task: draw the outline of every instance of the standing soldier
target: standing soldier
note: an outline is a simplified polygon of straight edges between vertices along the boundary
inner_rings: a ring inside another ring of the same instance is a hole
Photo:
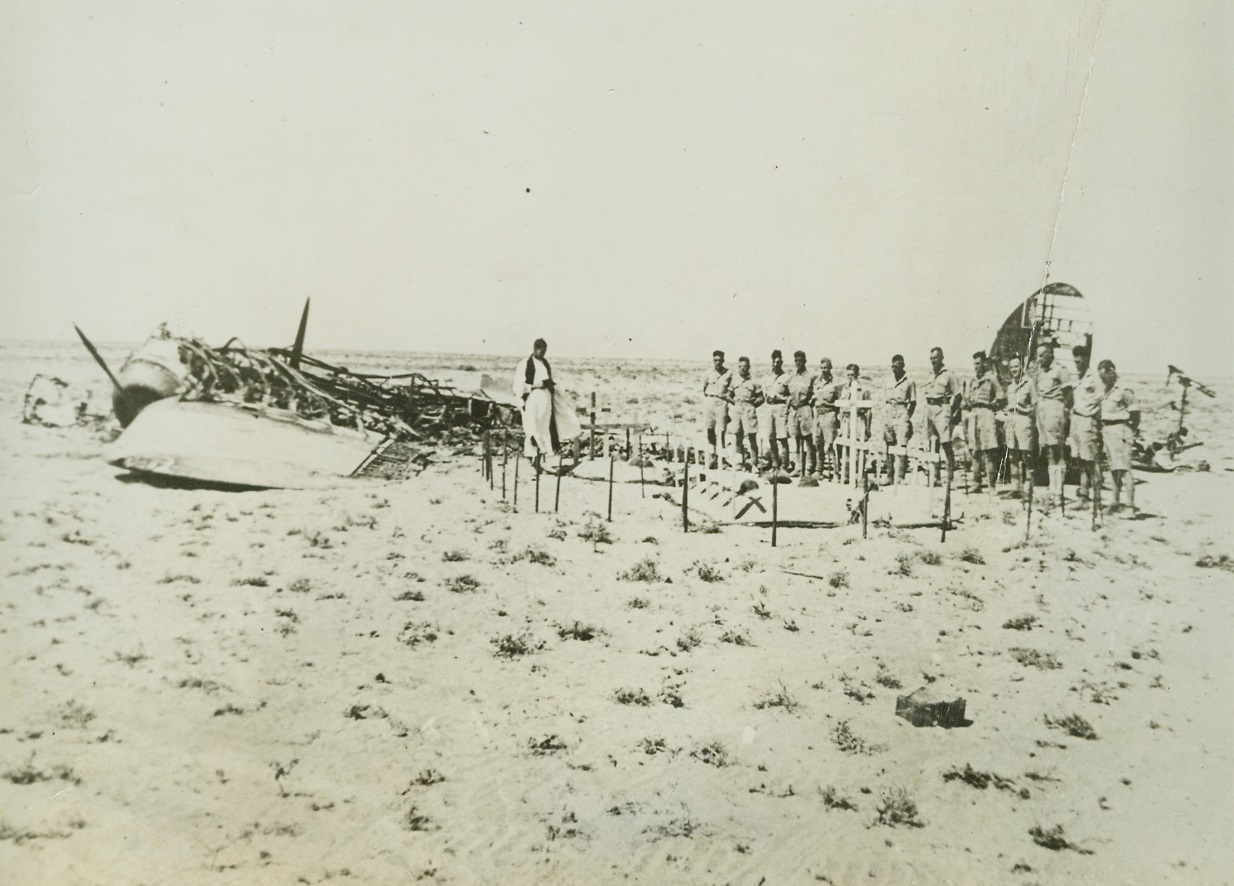
[[[766,387],[765,400],[768,405],[765,413],[768,419],[769,431],[770,467],[773,472],[792,470],[787,439],[788,435],[788,387],[789,375],[784,369],[781,350],[777,349],[772,352],[772,382]]]
[[[954,459],[952,439],[952,429],[956,423],[960,405],[960,390],[953,373],[944,367],[944,355],[941,348],[935,347],[930,352],[931,375],[921,388],[926,404],[926,425],[928,441],[937,442],[945,457],[948,480],[952,478],[954,471]],[[931,470],[932,483],[938,475]]]
[[[713,353],[713,367],[705,375],[703,380],[704,408],[704,424],[711,449],[709,468],[718,469],[717,440],[718,435],[720,452],[726,450],[726,429],[728,422],[728,405],[730,389],[732,384],[732,372],[724,366],[724,352],[716,349]]]
[[[912,416],[916,407],[917,396],[915,383],[906,376],[904,358],[898,354],[891,359],[892,378],[885,385],[884,398],[885,411],[883,423],[883,438],[887,446],[906,447],[912,435]],[[903,483],[907,470],[907,455],[897,455],[894,460],[888,453],[885,467],[892,484]]]
[[[1065,446],[1068,434],[1068,416],[1072,403],[1072,387],[1070,375],[1065,368],[1054,362],[1054,346],[1052,342],[1045,342],[1040,346],[1036,382],[1038,396],[1037,407],[1037,425],[1039,446],[1045,451],[1048,462],[1049,482],[1049,493],[1055,501],[1061,503],[1066,469]]]
[[[762,389],[758,382],[750,376],[750,360],[743,356],[738,359],[738,375],[732,381],[729,395],[733,410],[734,437],[737,452],[740,457],[742,470],[756,470],[758,458],[757,429],[757,407],[763,403],[764,397]],[[750,450],[750,459],[747,458],[746,445],[747,438]]]
[[[1007,414],[1004,424],[1005,445],[1008,454],[1012,461],[1013,472],[1018,471],[1017,494],[1026,494],[1028,488],[1034,481],[1033,475],[1034,455],[1037,448],[1037,416],[1038,394],[1036,384],[1031,377],[1024,374],[1022,358],[1013,356],[1008,366],[1011,382],[1008,392]]]
[[[968,433],[969,447],[974,461],[975,491],[981,491],[986,487],[982,480],[987,480],[989,490],[993,492],[996,476],[997,456],[999,445],[995,415],[1006,402],[1003,390],[994,373],[990,372],[986,351],[974,352],[973,359],[975,378],[965,389],[965,406],[968,411]]]
[[[1112,514],[1122,510],[1122,492],[1126,493],[1127,516],[1135,517],[1134,479],[1131,473],[1131,458],[1133,438],[1139,427],[1140,411],[1136,408],[1133,393],[1125,385],[1121,384],[1113,362],[1107,359],[1099,362],[1098,371],[1104,388],[1100,404],[1100,415],[1102,443],[1113,481],[1113,501],[1109,509]]]
[[[836,401],[840,391],[840,386],[833,377],[832,372],[833,364],[829,357],[820,359],[819,374],[813,381],[813,414],[815,425],[815,440],[817,452],[819,475],[823,473],[827,458],[830,454],[833,472],[837,464],[834,446],[839,426],[839,416]]]
[[[1101,396],[1098,379],[1090,371],[1090,354],[1084,346],[1076,346],[1073,350],[1078,378],[1074,389],[1071,422],[1070,444],[1072,457],[1079,462],[1079,476],[1078,496],[1079,500],[1087,500],[1094,481],[1096,480],[1095,465],[1100,454],[1098,450],[1098,426]]]
[[[795,371],[788,376],[788,430],[794,439],[801,463],[800,467],[801,485],[818,485],[810,475],[816,471],[816,457],[812,400],[814,395],[814,379],[808,371],[805,352],[799,350],[794,353]]]
[[[857,425],[853,426],[854,414],[851,403],[867,400],[868,396],[860,382],[860,369],[857,364],[851,363],[846,365],[846,380],[840,389],[836,402],[840,410],[839,444],[848,446],[855,442],[869,441],[871,418],[869,407],[857,408],[855,418]],[[854,453],[847,453],[845,459],[845,471],[843,471],[843,482],[850,482],[847,467],[855,458]]]

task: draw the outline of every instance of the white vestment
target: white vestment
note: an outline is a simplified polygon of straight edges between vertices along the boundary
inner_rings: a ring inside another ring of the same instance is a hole
[[[533,356],[529,358],[532,365],[531,378],[528,382],[528,361],[524,360],[515,368],[513,380],[513,392],[523,399],[522,416],[525,438],[525,454],[530,457],[540,453],[547,454],[558,451],[560,444],[578,437],[582,432],[571,403],[567,397],[545,386],[545,382],[551,379],[550,370],[544,361]],[[555,429],[558,446],[553,446],[553,433]]]

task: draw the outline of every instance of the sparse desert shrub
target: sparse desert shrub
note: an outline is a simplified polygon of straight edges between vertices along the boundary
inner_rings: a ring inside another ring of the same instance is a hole
[[[710,583],[723,581],[724,577],[718,568],[713,564],[703,561],[695,561],[693,568],[701,580]]]
[[[524,632],[518,635],[507,634],[498,638],[494,638],[490,641],[496,648],[495,655],[504,658],[514,658],[539,652],[544,648],[545,642],[537,642],[529,632]]]
[[[960,780],[978,790],[984,790],[991,785],[1002,791],[1017,793],[1017,789],[1012,781],[994,773],[974,770],[967,762],[963,771],[953,769],[943,774],[944,781]],[[1018,792],[1023,798],[1028,799],[1028,791],[1027,789]]]
[[[1234,571],[1234,560],[1227,554],[1214,555],[1206,554],[1198,558],[1195,565],[1201,568],[1215,568],[1230,571]]]
[[[696,630],[691,629],[676,639],[676,645],[679,650],[684,652],[688,652],[701,645],[702,641]]]
[[[566,525],[558,521],[553,528],[547,533],[547,537],[551,539],[560,541],[565,539],[567,536]]]
[[[469,559],[470,555],[466,550],[460,549],[450,549],[442,553],[442,560],[445,562],[461,562]]]
[[[612,539],[608,524],[598,513],[589,511],[586,515],[586,521],[577,535],[581,538],[590,542],[595,546],[612,543]]]
[[[913,573],[913,569],[914,557],[912,553],[904,552],[897,555],[897,573],[902,576],[911,577]]]
[[[984,565],[986,561],[980,551],[976,547],[968,546],[960,553],[959,558],[962,561],[977,565]]]
[[[753,605],[753,611],[761,619],[769,619],[773,617],[772,613],[761,600]]]
[[[1048,715],[1044,715],[1044,722],[1049,727],[1063,731],[1074,737],[1090,740],[1095,740],[1099,737],[1090,724],[1080,716],[1072,714],[1061,718],[1053,718]]]
[[[721,635],[720,641],[743,647],[751,647],[755,645],[744,633],[737,631],[730,630]]]
[[[444,782],[447,779],[440,772],[432,768],[427,768],[419,773],[411,782],[412,785],[425,787]]]
[[[918,559],[922,564],[932,566],[940,565],[942,561],[941,555],[934,551],[921,551],[918,555]]]
[[[1019,647],[1012,647],[1007,651],[1020,664],[1027,667],[1033,667],[1044,670],[1060,669],[1062,665],[1053,654],[1041,652],[1037,650]]]
[[[648,737],[641,740],[637,746],[637,749],[647,755],[653,755],[667,751],[667,747],[664,739],[659,737],[653,738]]]
[[[313,585],[310,579],[301,577],[294,580],[288,585],[288,590],[293,593],[307,593],[313,590]]]
[[[1028,831],[1037,845],[1055,851],[1071,850],[1083,855],[1092,855],[1093,851],[1081,847],[1069,841],[1065,837],[1063,825],[1056,825],[1050,829],[1046,830],[1039,826],[1035,826]]]
[[[412,831],[429,831],[434,829],[430,818],[419,810],[417,806],[412,805],[407,813],[404,817],[403,825],[405,829]]]
[[[619,704],[628,705],[649,706],[652,704],[652,700],[643,689],[631,689],[623,688],[617,690],[614,695],[615,699]]]
[[[678,687],[669,686],[662,689],[657,696],[661,702],[675,708],[680,708],[684,707],[684,700],[678,691]]]
[[[756,709],[780,708],[789,713],[794,713],[800,708],[800,704],[788,691],[781,681],[778,690],[774,690],[761,697],[754,705]]]
[[[924,823],[919,818],[919,812],[914,801],[904,788],[894,788],[881,794],[877,810],[878,816],[876,824],[887,826],[893,826],[923,827]]]
[[[525,559],[531,563],[550,567],[556,564],[555,558],[545,550],[533,547],[528,548],[516,554],[512,559],[517,562]]]
[[[479,581],[469,574],[457,575],[446,580],[445,586],[448,591],[455,593],[467,593],[474,592],[478,589],[480,585]]]
[[[712,766],[719,768],[727,767],[731,763],[726,749],[720,741],[713,741],[701,746],[690,752],[690,756]]]
[[[1025,615],[1008,620],[1002,624],[1003,629],[1022,630],[1027,631],[1031,630],[1038,621],[1037,617],[1033,615]]]
[[[398,635],[399,642],[413,648],[423,643],[430,643],[435,642],[439,635],[439,628],[428,622],[417,623],[408,621]]]
[[[626,581],[657,582],[664,580],[658,570],[658,562],[654,559],[649,557],[641,560],[629,569],[619,573],[617,577],[619,580]]]
[[[393,599],[397,602],[423,602],[425,599],[423,592],[417,589],[412,589],[403,592]]]
[[[831,587],[837,589],[849,587],[849,575],[847,571],[843,570],[839,570],[831,575],[828,581]]]
[[[595,638],[598,634],[602,633],[599,629],[592,625],[586,625],[576,621],[572,625],[566,626],[558,625],[558,636],[562,639],[570,639],[582,641],[589,641]]]
[[[832,731],[832,741],[842,752],[852,755],[870,755],[881,752],[886,748],[882,745],[867,742],[853,734],[846,720],[840,722]]]
[[[858,807],[849,799],[839,794],[835,787],[830,785],[820,790],[820,794],[826,808],[853,811],[857,811]]]
[[[644,609],[649,607],[650,603],[645,597],[634,597],[629,600],[627,604],[629,608],[636,609]]]
[[[902,683],[886,669],[885,665],[880,663],[875,678],[875,682],[887,688],[896,689],[902,688]]]
[[[555,734],[551,734],[539,739],[529,739],[528,745],[533,755],[541,756],[553,753],[567,749],[566,743]]]

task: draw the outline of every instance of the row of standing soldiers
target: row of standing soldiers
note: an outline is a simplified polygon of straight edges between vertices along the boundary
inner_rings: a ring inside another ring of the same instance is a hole
[[[823,357],[815,374],[808,370],[805,352],[795,351],[793,369],[785,369],[780,351],[773,351],[770,381],[762,383],[751,376],[749,358],[741,356],[735,371],[726,368],[723,351],[713,351],[713,366],[703,377],[704,423],[711,448],[711,468],[718,468],[730,429],[742,469],[753,470],[758,466],[759,408],[770,425],[766,435],[771,445],[763,466],[774,473],[798,470],[802,485],[815,485],[827,467],[839,471],[836,446],[851,438],[869,440],[873,416],[868,406],[852,410],[852,402],[873,401],[879,404],[885,446],[903,448],[924,426],[928,448],[941,450],[949,478],[955,467],[953,440],[964,439],[972,456],[976,489],[992,489],[1000,476],[1011,476],[1017,497],[1031,484],[1038,457],[1047,460],[1050,496],[1061,502],[1069,457],[1079,469],[1078,498],[1087,499],[1103,455],[1111,471],[1114,488],[1113,510],[1134,513],[1134,486],[1130,478],[1132,442],[1140,420],[1132,392],[1121,383],[1112,360],[1102,360],[1096,374],[1089,371],[1090,356],[1086,347],[1073,348],[1077,378],[1055,360],[1053,343],[1041,343],[1036,360],[1026,368],[1019,357],[1007,363],[1009,383],[1004,387],[983,350],[973,354],[973,377],[962,381],[944,365],[943,350],[930,350],[931,374],[919,384],[907,376],[902,355],[891,358],[891,376],[879,392],[865,388],[857,364],[847,364],[844,380],[834,379],[832,360]],[[904,482],[908,455],[886,453],[883,465],[889,482]],[[795,441],[800,465],[790,460],[789,440]]]

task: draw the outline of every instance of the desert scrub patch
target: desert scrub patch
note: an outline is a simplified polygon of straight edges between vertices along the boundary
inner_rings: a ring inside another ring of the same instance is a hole
[[[1070,850],[1085,855],[1092,855],[1093,851],[1079,846],[1071,842],[1066,837],[1063,825],[1056,825],[1049,829],[1044,829],[1040,826],[1035,826],[1028,831],[1035,844],[1054,851]]]
[[[624,705],[651,706],[652,700],[642,688],[636,689],[620,688],[614,694],[614,698],[617,703]]]
[[[141,648],[136,651],[125,653],[118,651],[113,655],[112,661],[124,664],[132,668],[149,658]]]
[[[1195,565],[1200,568],[1213,568],[1234,571],[1234,560],[1227,554],[1214,555],[1210,554],[1204,554],[1197,559]]]
[[[1014,782],[995,773],[975,770],[967,763],[962,771],[954,768],[942,774],[943,780],[948,782],[958,780],[963,782],[976,789],[983,790],[993,785],[996,789],[1012,793],[1016,793],[1023,799],[1029,799],[1029,792],[1025,789],[1020,790],[1016,788]]]
[[[189,574],[168,574],[157,580],[159,584],[184,583],[192,584],[196,585],[201,583],[201,579],[196,576]]]
[[[884,664],[880,663],[878,667],[878,671],[875,677],[875,682],[887,688],[896,689],[902,688],[902,682],[889,671]]]
[[[684,701],[678,690],[681,687],[675,686],[667,686],[658,693],[657,698],[663,703],[675,708],[682,708],[685,706]]]
[[[676,641],[676,645],[679,650],[683,652],[689,652],[701,645],[703,642],[696,629],[690,629],[685,633],[678,637]]]
[[[558,521],[553,528],[548,531],[547,536],[548,538],[559,541],[564,540],[567,536],[566,524]]]
[[[659,571],[657,562],[654,558],[648,557],[641,560],[629,569],[618,573],[617,578],[622,581],[658,582],[664,580]]]
[[[1012,647],[1007,652],[1020,664],[1026,667],[1032,667],[1044,670],[1060,669],[1062,665],[1052,653],[1045,653],[1032,649],[1020,647]]]
[[[420,832],[435,830],[436,828],[431,819],[419,809],[416,805],[412,805],[403,818],[402,825],[406,830]]]
[[[914,555],[910,552],[903,552],[897,555],[896,560],[897,566],[895,572],[901,576],[910,577],[913,575],[913,567],[915,559]]]
[[[578,533],[578,537],[591,543],[595,546],[612,543],[612,536],[607,522],[597,512],[587,511],[584,524]]]
[[[724,574],[713,564],[709,562],[700,560],[693,563],[692,568],[702,581],[710,583],[724,581]]]
[[[480,582],[475,578],[469,574],[461,574],[463,575],[453,576],[445,581],[445,586],[448,591],[455,593],[468,593],[475,592],[480,586]]]
[[[834,786],[828,785],[827,787],[821,788],[819,792],[826,809],[837,809],[851,811],[857,811],[858,807],[848,798],[840,794]]]
[[[633,597],[628,601],[627,606],[632,609],[644,609],[649,608],[650,604],[646,597]]]
[[[903,826],[919,828],[924,827],[924,822],[919,819],[919,811],[914,800],[904,788],[897,787],[881,793],[880,800],[877,810],[877,824],[890,827]]]
[[[310,579],[301,577],[294,580],[288,585],[288,591],[294,593],[310,593],[313,589],[313,584]]]
[[[528,746],[533,755],[541,756],[559,752],[568,748],[566,744],[557,734],[551,734],[538,739],[534,738],[528,740]]]
[[[756,709],[762,710],[772,708],[778,708],[790,713],[795,713],[802,706],[788,691],[781,681],[778,688],[769,691],[757,700],[754,705]]]
[[[1025,615],[1010,619],[1003,623],[1002,628],[1014,630],[1030,631],[1038,623],[1039,619],[1034,615]]]
[[[887,750],[884,745],[867,742],[853,733],[848,725],[849,721],[845,720],[838,723],[832,730],[831,739],[838,749],[847,754],[854,755],[871,755]]]
[[[635,749],[647,755],[653,755],[666,752],[668,749],[665,740],[660,737],[646,737],[641,740]]]
[[[589,641],[595,638],[603,632],[595,626],[584,624],[578,621],[574,621],[571,625],[558,625],[557,630],[558,636],[562,639],[569,639],[581,641]]]
[[[466,550],[460,549],[451,549],[443,552],[442,559],[445,562],[461,562],[470,559],[470,554]]]
[[[537,642],[530,632],[525,631],[517,635],[507,634],[490,640],[495,649],[494,654],[498,657],[510,659],[539,652],[545,647],[545,643],[541,641]]]
[[[833,588],[838,589],[850,587],[849,578],[849,573],[845,570],[839,570],[831,575],[828,580],[829,585]]]
[[[542,548],[529,547],[517,553],[512,557],[512,561],[516,562],[526,560],[533,564],[552,567],[556,564],[556,560],[552,555]]]
[[[440,632],[437,626],[428,622],[409,622],[405,623],[398,636],[398,641],[402,644],[413,648],[423,643],[431,643],[437,640]]]
[[[940,554],[934,551],[922,551],[918,553],[917,558],[923,565],[936,566],[941,564],[942,558]]]
[[[394,601],[399,602],[423,602],[425,597],[422,591],[418,589],[409,589],[394,597]]]
[[[730,630],[721,635],[720,641],[743,647],[753,647],[755,644],[741,631]]]
[[[426,787],[438,784],[446,781],[445,776],[431,767],[421,771],[417,776],[412,779],[408,790],[410,790],[410,786]]]
[[[713,741],[696,748],[690,752],[690,756],[702,762],[717,768],[723,768],[732,764],[724,744],[718,741]]]
[[[1074,714],[1057,718],[1046,715],[1042,718],[1048,727],[1066,732],[1068,735],[1087,740],[1095,740],[1099,737],[1092,726],[1082,717]]]
[[[22,786],[57,780],[65,781],[73,785],[80,785],[82,780],[75,773],[71,767],[63,765],[54,765],[48,769],[36,768],[34,764],[34,754],[28,760],[20,766],[0,774],[0,778],[13,784]]]
[[[85,729],[97,717],[94,713],[80,704],[75,700],[71,700],[57,709],[57,718],[60,724],[67,728]]]
[[[977,565],[985,565],[986,561],[980,550],[975,547],[970,546],[965,548],[959,555],[961,561]]]

